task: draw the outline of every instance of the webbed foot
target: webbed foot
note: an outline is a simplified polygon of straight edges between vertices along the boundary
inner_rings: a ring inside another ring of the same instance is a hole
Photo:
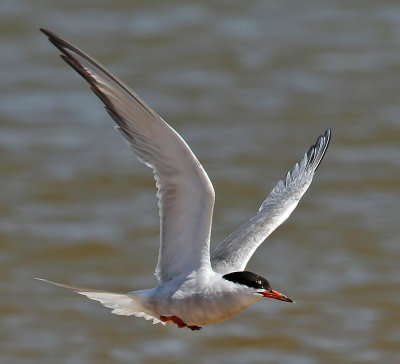
[[[193,331],[198,331],[202,329],[202,327],[194,325],[189,325],[191,326],[186,326]]]

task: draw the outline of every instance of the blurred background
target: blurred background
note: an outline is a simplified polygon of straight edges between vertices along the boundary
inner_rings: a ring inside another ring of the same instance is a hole
[[[0,363],[271,363],[400,363],[400,251],[399,236],[400,176],[400,5],[398,1],[231,1],[23,1],[3,0],[0,10],[0,321]],[[332,143],[312,185],[291,218],[260,247],[247,268],[267,278],[275,288],[297,301],[295,305],[269,301],[259,302],[228,321],[193,332],[170,326],[154,326],[142,319],[111,315],[108,309],[68,291],[32,280],[35,276],[71,284],[123,292],[156,286],[153,273],[157,259],[159,224],[152,171],[140,164],[113,128],[113,123],[85,82],[58,57],[58,52],[37,29],[45,26],[85,50],[130,86],[179,132],[199,158],[214,184],[216,195],[212,247],[254,214],[276,182],[288,172],[328,126],[332,128]]]

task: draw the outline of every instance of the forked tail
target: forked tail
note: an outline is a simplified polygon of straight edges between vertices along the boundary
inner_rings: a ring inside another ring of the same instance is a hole
[[[77,293],[99,302],[106,307],[110,308],[113,314],[120,315],[142,317],[147,320],[152,320],[154,325],[155,324],[159,323],[163,325],[166,323],[146,312],[138,297],[133,294],[125,294],[103,291],[99,291],[91,289],[63,284],[54,282],[40,278],[35,278],[35,279],[58,286],[74,290]]]

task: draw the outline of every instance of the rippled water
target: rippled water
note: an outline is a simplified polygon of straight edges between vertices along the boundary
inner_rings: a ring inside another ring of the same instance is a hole
[[[400,248],[399,239],[400,170],[400,5],[397,1],[275,2],[259,1],[245,2],[123,1],[107,2],[53,1],[4,1],[0,10],[1,29],[0,80],[0,218],[0,361],[6,363],[130,363],[207,363],[394,363],[400,361]],[[211,177],[217,194],[212,238],[214,245],[253,214],[278,179],[284,175],[328,126],[332,128],[333,140],[312,186],[291,218],[269,238],[249,263],[249,269],[269,278],[273,286],[297,300],[295,306],[279,302],[259,302],[232,319],[194,333],[172,327],[153,326],[141,319],[112,316],[106,308],[67,291],[32,281],[35,275],[72,284],[121,291],[150,287],[156,284],[153,273],[158,249],[158,220],[154,184],[150,171],[136,160],[112,127],[112,123],[85,83],[57,58],[58,51],[37,30],[44,26],[66,37],[96,58],[132,87],[186,139]]]

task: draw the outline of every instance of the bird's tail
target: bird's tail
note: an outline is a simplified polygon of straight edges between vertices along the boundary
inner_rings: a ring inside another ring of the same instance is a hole
[[[110,308],[113,314],[120,315],[142,317],[147,320],[152,320],[153,324],[160,323],[165,325],[165,323],[153,316],[148,312],[147,313],[140,301],[140,298],[133,294],[127,293],[129,294],[116,293],[104,291],[98,291],[92,289],[62,284],[39,278],[35,279],[58,286],[74,290],[77,293],[99,302],[106,307]]]

